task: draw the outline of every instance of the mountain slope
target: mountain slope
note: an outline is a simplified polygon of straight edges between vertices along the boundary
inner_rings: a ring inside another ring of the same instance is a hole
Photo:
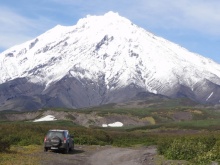
[[[162,38],[156,36],[135,25],[127,19],[120,16],[116,13],[110,12],[102,16],[87,16],[86,18],[80,19],[76,25],[67,27],[59,25],[32,40],[4,51],[0,56],[0,109],[5,109],[9,104],[14,110],[15,100],[25,97],[36,99],[31,99],[38,108],[42,107],[55,106],[67,107],[71,108],[93,106],[113,102],[119,102],[134,98],[140,92],[147,92],[165,95],[171,97],[187,97],[203,103],[218,103],[220,99],[220,65],[211,60],[196,54],[192,53],[181,47]],[[22,85],[21,79],[25,82],[30,89],[26,91],[26,85]],[[10,83],[15,84],[10,87]],[[27,109],[31,108],[31,106],[27,106]]]

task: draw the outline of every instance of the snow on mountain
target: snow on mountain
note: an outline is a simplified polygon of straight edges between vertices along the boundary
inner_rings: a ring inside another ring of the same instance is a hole
[[[0,85],[19,78],[25,78],[31,83],[43,86],[44,90],[40,92],[49,90],[52,86],[66,77],[73,78],[80,82],[89,89],[89,85],[93,84],[93,90],[100,90],[100,83],[104,91],[101,97],[113,91],[120,90],[130,85],[139,88],[143,91],[170,96],[174,97],[180,95],[188,96],[195,100],[204,101],[210,101],[215,96],[215,103],[219,101],[220,97],[216,98],[219,92],[220,80],[220,65],[211,60],[196,54],[192,53],[176,44],[162,38],[154,35],[135,25],[127,19],[118,15],[117,13],[109,12],[102,16],[87,16],[86,18],[80,19],[76,25],[67,27],[59,25],[32,40],[13,47],[5,51],[0,54]],[[102,104],[104,100],[98,102],[97,104]]]

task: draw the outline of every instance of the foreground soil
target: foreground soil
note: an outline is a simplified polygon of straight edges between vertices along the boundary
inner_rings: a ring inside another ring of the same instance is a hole
[[[67,154],[60,152],[51,151],[45,152],[43,150],[43,146],[35,145],[30,145],[28,146],[12,146],[9,152],[4,153],[0,153],[0,165],[60,165],[171,165],[169,164],[176,165],[187,165],[188,163],[187,161],[173,160],[167,160],[162,156],[157,154],[156,146],[140,147],[125,148],[121,148],[110,146],[103,146],[81,145],[76,145],[74,150]]]
[[[50,151],[45,153],[43,151],[36,154],[40,154],[40,164],[45,165],[64,165],[62,164],[69,165],[111,165],[115,164],[120,165],[153,165],[155,164],[156,148],[155,146],[146,147],[124,148],[120,148],[109,146],[75,146],[75,150],[70,152],[69,154],[62,154],[64,153]]]

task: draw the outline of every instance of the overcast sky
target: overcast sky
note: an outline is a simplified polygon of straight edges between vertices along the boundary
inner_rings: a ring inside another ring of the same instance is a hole
[[[220,64],[220,0],[150,0],[0,0],[0,52],[16,44],[20,44],[37,36],[52,28],[58,24],[63,25],[75,25],[79,19],[84,17],[87,15],[102,15],[110,11],[118,12],[122,16],[127,18],[137,25],[155,34],[178,44],[191,51],[212,59]]]

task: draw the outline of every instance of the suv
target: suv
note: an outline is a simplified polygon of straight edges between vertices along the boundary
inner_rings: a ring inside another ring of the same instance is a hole
[[[70,135],[68,130],[49,130],[47,134],[44,139],[44,151],[47,152],[49,150],[62,150],[66,153],[69,153],[69,151],[74,149],[74,143],[73,136]]]

